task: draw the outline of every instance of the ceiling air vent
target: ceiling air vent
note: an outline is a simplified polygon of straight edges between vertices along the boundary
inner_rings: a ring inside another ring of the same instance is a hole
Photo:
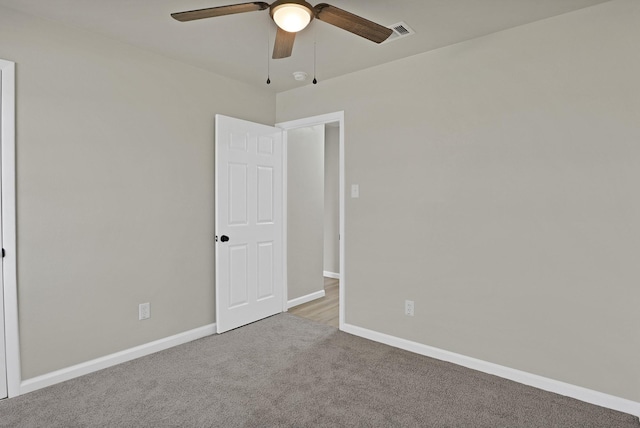
[[[397,40],[401,38],[407,37],[415,34],[415,31],[408,26],[405,22],[401,22],[387,27],[393,30],[393,32],[388,39],[382,43],[386,43]]]

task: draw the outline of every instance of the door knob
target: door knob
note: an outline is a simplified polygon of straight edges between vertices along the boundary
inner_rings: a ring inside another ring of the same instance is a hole
[[[220,242],[225,242],[229,241],[229,237],[226,235],[222,235],[220,239],[222,241]]]

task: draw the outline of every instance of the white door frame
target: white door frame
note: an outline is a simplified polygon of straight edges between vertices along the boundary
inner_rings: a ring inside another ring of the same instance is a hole
[[[288,225],[287,210],[287,173],[288,169],[287,160],[287,149],[288,147],[287,136],[288,131],[294,129],[339,122],[339,227],[340,239],[339,243],[340,253],[339,270],[340,268],[339,307],[339,329],[342,330],[345,322],[345,291],[346,285],[345,262],[345,244],[346,240],[345,229],[345,182],[344,171],[345,167],[344,156],[344,111],[337,112],[290,121],[275,124],[284,130],[283,139],[283,213],[284,217],[283,246],[284,270],[283,270],[285,289],[283,305],[283,311],[287,311],[288,291],[287,258],[288,251],[287,242]]]
[[[0,59],[1,89],[1,145],[2,169],[1,173],[2,247],[5,251],[5,256],[2,260],[3,266],[3,274],[2,281],[3,285],[4,309],[5,345],[8,396],[13,397],[20,394],[21,373],[20,366],[18,323],[18,309],[16,267],[16,225],[15,160],[15,63]]]

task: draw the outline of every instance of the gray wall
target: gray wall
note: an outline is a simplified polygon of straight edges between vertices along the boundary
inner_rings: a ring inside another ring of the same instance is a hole
[[[640,57],[637,46],[640,35],[640,1],[617,0],[363,71],[277,95],[278,122],[345,110],[346,185],[360,183],[360,199],[346,199],[346,322],[351,324],[640,402],[640,310],[640,272],[637,267],[640,244]],[[403,300],[415,299],[415,318],[403,315]]]
[[[288,299],[290,300],[323,290],[323,240],[324,200],[324,125],[289,130],[287,136],[287,206],[288,284]]]
[[[216,112],[273,125],[276,98],[258,87],[251,87],[105,38],[0,8],[0,57],[17,62],[17,215],[19,312],[22,376],[26,379],[214,322],[214,181],[213,119]],[[151,302],[151,319],[138,322],[138,303]]]
[[[339,127],[326,125],[325,130],[324,171],[324,271],[340,274],[339,255],[340,255],[339,248],[339,135],[340,131]]]

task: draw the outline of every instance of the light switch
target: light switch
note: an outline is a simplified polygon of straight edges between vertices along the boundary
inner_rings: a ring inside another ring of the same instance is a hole
[[[351,189],[351,197],[354,198],[359,198],[359,185],[357,184],[352,184]]]

